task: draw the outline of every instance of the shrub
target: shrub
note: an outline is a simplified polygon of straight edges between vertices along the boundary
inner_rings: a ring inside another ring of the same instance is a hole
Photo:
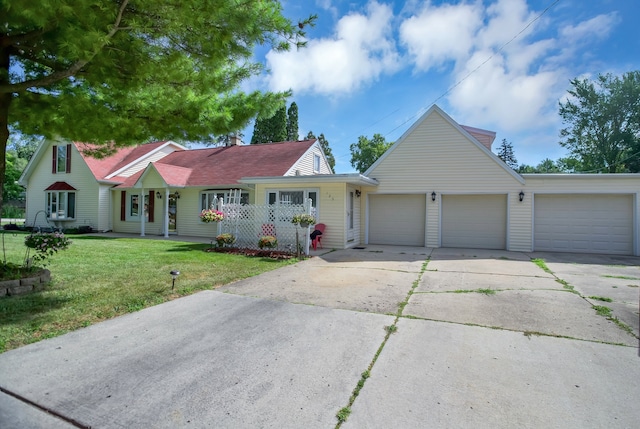
[[[224,233],[217,236],[216,235],[216,240],[217,244],[219,247],[223,247],[226,245],[231,245],[235,243],[236,239],[236,237],[232,234],[228,233]]]
[[[269,248],[273,248],[277,247],[277,240],[275,237],[271,236],[263,236],[259,239],[258,246],[260,249]]]
[[[63,233],[57,232],[53,233],[37,233],[29,235],[25,238],[25,246],[29,249],[34,249],[35,253],[32,258],[36,261],[40,261],[45,266],[47,259],[59,251],[67,249],[71,242]],[[25,264],[26,266],[29,259],[29,252],[28,250],[25,260]]]

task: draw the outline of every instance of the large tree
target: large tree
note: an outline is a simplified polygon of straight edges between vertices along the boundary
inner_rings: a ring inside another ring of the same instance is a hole
[[[358,172],[363,173],[394,143],[392,142],[386,142],[385,138],[380,134],[374,134],[372,139],[370,140],[365,136],[360,136],[357,143],[350,144],[351,158],[351,164]]]
[[[241,82],[264,71],[264,65],[253,60],[255,46],[266,45],[278,50],[286,50],[292,45],[303,46],[304,26],[314,24],[315,15],[295,23],[283,16],[280,2],[275,0],[248,1],[244,0],[100,0],[93,1],[53,0],[0,0],[0,146],[0,181],[4,178],[5,152],[10,126],[19,132],[95,143],[111,149],[118,146],[136,144],[154,139],[169,139],[197,141],[243,128],[256,115],[269,116],[285,102],[290,93],[243,92],[239,89]]]
[[[497,156],[511,168],[515,171],[518,167],[518,163],[514,153],[513,145],[505,139],[503,139],[498,149]]]
[[[287,141],[297,141],[299,137],[298,112],[298,107],[296,103],[292,102],[287,112],[286,131],[287,129]]]
[[[569,150],[571,158],[575,159],[581,171],[614,173],[627,172],[639,172],[640,144],[640,70],[625,73],[620,77],[609,74],[599,75],[596,80],[582,79],[571,79],[572,89],[568,90],[569,96],[568,101],[559,103],[559,113],[566,127],[561,130],[561,145]]]
[[[265,118],[258,116],[255,121],[251,144],[259,144],[275,142],[279,142],[287,140],[287,122],[286,107],[283,103],[275,112],[272,116]]]
[[[309,131],[306,137],[307,140],[313,139],[317,139],[323,150],[325,154],[326,159],[332,170],[334,170],[335,166],[335,158],[329,145],[329,143],[326,139],[323,133],[316,137],[313,133],[313,131]]]

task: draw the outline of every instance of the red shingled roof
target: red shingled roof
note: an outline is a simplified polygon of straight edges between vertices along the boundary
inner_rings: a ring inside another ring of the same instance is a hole
[[[165,141],[161,141],[142,145],[134,147],[124,147],[117,150],[113,155],[100,159],[95,158],[85,154],[85,150],[91,150],[97,148],[97,146],[89,144],[77,142],[74,143],[89,168],[97,180],[104,180],[108,175],[112,173],[165,144]],[[112,181],[119,181],[115,177]]]
[[[153,164],[169,185],[183,186],[202,186],[235,184],[243,177],[283,176],[317,140],[312,140],[236,146],[179,151],[174,152]],[[191,174],[185,179],[185,171],[166,167],[180,167],[191,170]]]
[[[44,190],[49,191],[58,190],[67,191],[75,190],[77,189],[65,182],[55,182]]]

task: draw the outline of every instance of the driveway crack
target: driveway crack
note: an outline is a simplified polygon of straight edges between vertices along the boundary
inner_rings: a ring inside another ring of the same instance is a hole
[[[418,286],[426,270],[429,260],[428,258],[423,264],[417,278],[413,283],[404,301],[399,303],[397,312],[394,320],[392,324],[385,327],[386,334],[383,340],[366,370],[361,375],[361,377],[353,391],[346,406],[340,409],[336,414],[338,422],[334,428],[339,429],[347,419],[351,412],[351,408],[370,375],[378,358],[386,345],[392,333],[397,332],[397,323],[402,316],[404,309],[415,290]]]

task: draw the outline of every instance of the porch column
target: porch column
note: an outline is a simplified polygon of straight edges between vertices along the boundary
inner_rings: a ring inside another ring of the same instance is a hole
[[[169,237],[169,228],[168,230],[169,222],[169,189],[165,187],[164,204],[164,237],[167,238]]]
[[[140,230],[140,236],[143,237],[145,236],[145,213],[146,209],[145,204],[145,190],[146,189],[142,188],[138,197],[139,198],[139,202],[138,213],[140,217],[140,223],[141,221]]]

